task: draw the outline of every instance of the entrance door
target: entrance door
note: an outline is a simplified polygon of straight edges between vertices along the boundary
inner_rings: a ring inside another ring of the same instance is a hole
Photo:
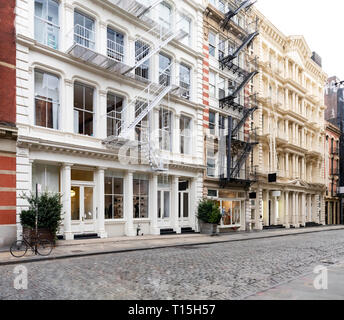
[[[79,234],[86,233],[95,232],[95,221],[94,190],[93,186],[72,186],[71,191],[71,208],[72,228],[72,232]]]
[[[178,211],[180,223],[181,228],[182,227],[189,227],[190,225],[189,217],[190,209],[189,192],[187,191],[183,191],[178,193]]]
[[[158,213],[157,211],[158,217],[158,225],[160,228],[167,227],[171,227],[171,206],[170,201],[171,195],[169,190],[158,190]]]

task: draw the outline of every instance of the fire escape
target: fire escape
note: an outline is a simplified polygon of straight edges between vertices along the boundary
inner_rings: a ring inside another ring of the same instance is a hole
[[[244,26],[240,26],[236,25],[235,16],[241,12],[246,11],[256,2],[249,0],[246,1],[238,1],[236,7],[231,9],[225,14],[225,18],[222,24],[222,30],[240,28],[237,38],[239,43],[230,42],[228,55],[219,56],[219,62],[220,68],[228,73],[229,86],[227,94],[220,96],[219,103],[220,108],[240,116],[236,117],[228,116],[227,121],[228,123],[227,130],[220,130],[220,185],[223,187],[235,185],[242,185],[248,187],[255,180],[254,175],[255,175],[252,160],[250,166],[247,161],[257,143],[255,131],[244,125],[257,109],[257,98],[255,93],[245,98],[244,89],[258,73],[258,69],[257,58],[247,53],[247,49],[258,35],[258,20]]]
[[[126,78],[135,79],[143,83],[147,86],[119,112],[110,111],[107,115],[113,119],[116,125],[113,136],[108,137],[102,142],[106,147],[117,150],[124,144],[137,142],[139,150],[154,171],[167,171],[167,162],[162,159],[158,148],[152,139],[148,126],[144,126],[150,112],[161,103],[163,99],[179,87],[172,84],[170,75],[171,65],[165,70],[160,70],[159,77],[159,83],[153,83],[137,71],[165,46],[173,40],[182,40],[186,35],[178,21],[175,27],[166,28],[155,19],[151,18],[149,13],[163,0],[152,1],[151,5],[146,5],[134,0],[105,0],[109,4],[115,6],[118,11],[139,20],[141,25],[149,30],[136,40],[134,56],[124,55],[125,50],[122,46],[108,39],[107,44],[107,55],[95,50],[95,36],[94,32],[76,24],[68,36],[73,42],[67,53],[76,59],[90,65]],[[156,39],[152,45],[147,45],[143,39],[149,38]],[[140,130],[139,139],[135,139],[135,130]]]

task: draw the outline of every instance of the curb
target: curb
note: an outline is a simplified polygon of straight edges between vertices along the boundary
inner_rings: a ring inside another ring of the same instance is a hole
[[[38,262],[52,260],[60,260],[70,258],[74,258],[92,256],[120,253],[130,252],[137,251],[154,250],[168,248],[175,248],[189,246],[198,246],[214,244],[255,240],[280,237],[295,236],[307,234],[325,232],[329,232],[341,230],[344,230],[344,227],[340,228],[324,230],[315,230],[304,232],[273,235],[268,235],[259,237],[255,237],[244,239],[234,239],[214,241],[210,241],[199,243],[192,243],[174,244],[168,245],[138,248],[122,249],[118,249],[107,251],[88,252],[76,254],[69,254],[57,256],[53,256],[34,258],[30,258],[23,260],[17,260],[0,262],[0,266],[9,265],[29,263],[34,262]]]

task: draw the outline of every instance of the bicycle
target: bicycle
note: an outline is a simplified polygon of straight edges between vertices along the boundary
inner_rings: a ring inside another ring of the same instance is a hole
[[[18,240],[13,243],[10,248],[10,251],[11,255],[17,258],[23,257],[27,252],[28,248],[30,247],[32,251],[35,255],[46,256],[50,255],[52,251],[54,245],[53,244],[50,240],[42,238],[41,240],[40,235],[39,233],[33,240],[31,244],[23,235],[23,240]]]

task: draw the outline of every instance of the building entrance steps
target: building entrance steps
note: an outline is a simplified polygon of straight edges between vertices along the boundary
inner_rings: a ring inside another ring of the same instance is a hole
[[[55,248],[50,256],[46,257],[35,256],[28,252],[27,256],[19,259],[12,257],[9,251],[0,252],[0,265],[18,264],[35,261],[41,261],[59,259],[74,258],[79,257],[133,251],[158,249],[172,247],[209,244],[239,241],[245,241],[266,238],[281,237],[291,235],[320,232],[328,232],[338,230],[344,230],[344,226],[325,226],[321,227],[296,229],[285,229],[245,232],[240,232],[228,234],[223,234],[216,237],[211,237],[210,235],[196,234],[190,234],[159,236],[149,235],[134,237],[121,237],[101,239],[68,240],[58,240]]]

